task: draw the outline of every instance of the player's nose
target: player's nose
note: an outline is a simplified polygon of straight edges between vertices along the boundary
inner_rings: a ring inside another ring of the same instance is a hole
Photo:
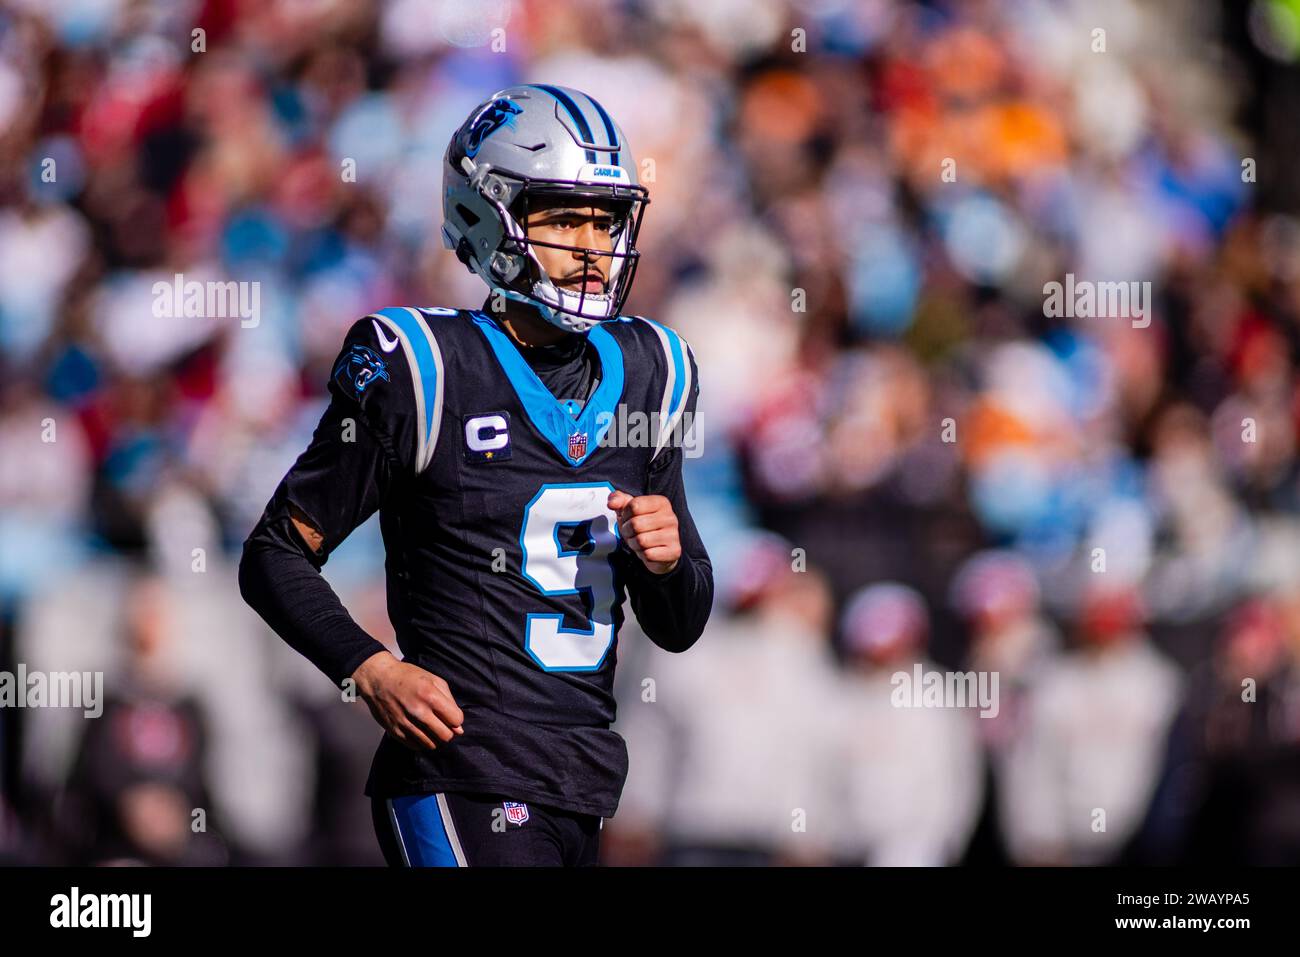
[[[579,228],[575,244],[577,248],[573,254],[579,258],[597,259],[597,237],[595,228],[588,222]]]

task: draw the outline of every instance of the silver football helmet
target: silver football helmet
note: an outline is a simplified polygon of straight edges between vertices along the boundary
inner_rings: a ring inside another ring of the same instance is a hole
[[[505,88],[477,107],[451,138],[444,160],[443,241],[471,271],[508,298],[535,306],[545,319],[571,332],[585,332],[600,321],[617,317],[630,291],[639,254],[634,246],[649,193],[638,181],[635,163],[621,130],[595,99],[575,89],[546,85],[524,85]],[[531,240],[524,229],[530,205],[538,197],[580,197],[608,207],[612,214],[612,252]],[[592,259],[608,258],[607,278],[602,293],[566,290],[553,283],[532,249],[535,245],[584,252]]]

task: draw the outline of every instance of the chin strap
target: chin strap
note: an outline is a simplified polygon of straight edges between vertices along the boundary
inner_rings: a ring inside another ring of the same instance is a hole
[[[535,309],[541,318],[550,323],[567,331],[584,334],[604,320],[599,318],[579,317],[553,309],[544,302],[529,295],[495,284],[492,288],[494,292],[499,291],[507,298]]]

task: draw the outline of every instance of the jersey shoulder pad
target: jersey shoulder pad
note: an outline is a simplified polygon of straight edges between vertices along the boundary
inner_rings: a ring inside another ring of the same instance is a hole
[[[431,463],[439,432],[445,386],[445,370],[439,340],[430,327],[429,311],[408,307],[386,307],[353,324],[331,374],[330,391],[358,404],[368,425],[390,440],[399,459],[419,473]]]
[[[691,423],[686,419],[693,419],[698,392],[698,372],[693,354],[686,339],[673,329],[642,316],[624,317],[636,334],[652,340],[651,349],[662,354],[662,377],[657,384],[660,389],[660,428],[654,455],[658,455],[680,429],[689,429]]]

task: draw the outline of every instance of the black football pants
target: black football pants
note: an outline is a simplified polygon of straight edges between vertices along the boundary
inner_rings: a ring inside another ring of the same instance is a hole
[[[500,795],[450,792],[440,792],[385,799],[372,797],[372,819],[386,862],[393,867],[540,866],[596,866],[602,822],[602,818],[530,803],[514,802]]]

